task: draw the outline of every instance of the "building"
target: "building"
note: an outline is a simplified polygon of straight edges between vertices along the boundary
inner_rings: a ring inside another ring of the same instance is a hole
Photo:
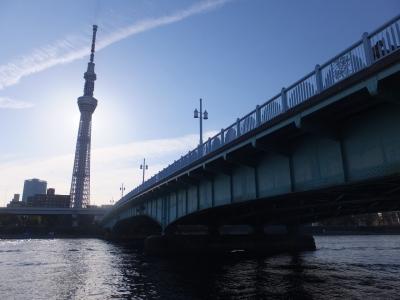
[[[20,194],[14,194],[14,196],[12,200],[12,202],[19,202],[20,196]]]
[[[55,189],[51,188],[49,188],[46,194],[37,194],[33,196],[28,197],[27,204],[28,207],[43,207],[64,208],[69,208],[70,206],[70,195],[59,195],[55,194]]]
[[[24,204],[24,202],[20,201],[19,202],[20,194],[14,194],[14,196],[12,200],[7,204],[7,207],[22,207]]]
[[[24,184],[22,202],[26,203],[28,198],[28,197],[33,196],[37,194],[46,194],[47,184],[47,182],[34,178],[35,179],[31,179],[25,180]]]
[[[84,95],[78,98],[78,104],[81,115],[76,147],[74,163],[72,175],[70,195],[71,197],[71,206],[75,208],[84,208],[90,205],[90,160],[91,138],[91,125],[92,115],[97,105],[97,99],[93,98],[94,88],[94,83],[96,79],[96,75],[94,71],[95,63],[94,65],[95,40],[96,38],[97,26],[93,24],[93,32],[90,59],[87,67],[87,71],[84,74],[85,83],[84,88]]]

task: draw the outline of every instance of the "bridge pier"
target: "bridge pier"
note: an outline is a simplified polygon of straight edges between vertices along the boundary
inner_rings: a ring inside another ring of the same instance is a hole
[[[210,234],[175,234],[153,235],[146,238],[144,248],[146,254],[160,256],[191,255],[222,255],[238,250],[245,251],[252,254],[271,255],[290,252],[312,251],[316,250],[315,243],[313,236],[302,233],[292,227],[284,233],[281,232],[265,234],[263,227],[257,226],[257,230],[248,234],[216,234],[216,230],[212,230]]]

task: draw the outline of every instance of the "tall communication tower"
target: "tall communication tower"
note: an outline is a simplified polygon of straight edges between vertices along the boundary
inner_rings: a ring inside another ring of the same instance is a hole
[[[97,25],[93,25],[93,32],[91,49],[90,60],[88,64],[87,70],[84,74],[85,83],[84,88],[84,95],[78,98],[78,104],[81,115],[77,140],[71,186],[70,194],[71,196],[71,206],[75,208],[86,208],[90,203],[90,162],[91,140],[91,123],[92,115],[97,105],[97,99],[93,98],[94,86],[94,82],[96,79],[96,75],[94,71],[95,64],[94,63],[95,41],[96,39]]]

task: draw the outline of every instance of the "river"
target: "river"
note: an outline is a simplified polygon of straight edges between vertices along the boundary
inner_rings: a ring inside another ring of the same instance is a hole
[[[127,245],[113,243],[97,239],[42,239],[20,240],[0,240],[0,299],[174,299],[329,299],[333,298],[348,299],[400,299],[400,235],[377,235],[375,236],[316,236],[317,251],[295,255],[249,258],[237,253],[231,256],[215,258],[177,259],[149,258],[143,255],[140,250]]]

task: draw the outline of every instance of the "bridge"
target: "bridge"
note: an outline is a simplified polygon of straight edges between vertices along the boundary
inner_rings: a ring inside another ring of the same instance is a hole
[[[107,212],[106,208],[95,207],[87,208],[68,208],[46,207],[0,207],[0,236],[3,238],[18,237],[47,236],[51,232],[53,237],[66,235],[73,236],[96,236],[101,234],[101,228],[97,225]]]
[[[282,88],[278,94],[197,147],[121,198],[103,218],[102,224],[110,233],[125,236],[160,234],[175,241],[181,236],[179,247],[192,235],[198,234],[199,228],[207,228],[209,236],[218,236],[227,225],[243,224],[250,225],[254,232],[268,233],[268,226],[285,225],[288,229],[283,241],[301,225],[331,217],[353,214],[400,210],[400,83],[400,15],[373,32],[363,34],[361,39],[325,63],[315,66],[314,70],[287,88]],[[154,239],[148,242],[150,248],[166,247],[166,238]],[[204,241],[193,244],[204,249]],[[271,248],[271,239],[264,244]],[[307,242],[311,249],[313,242]]]
[[[66,208],[44,207],[8,207],[10,208],[0,207],[0,215],[87,215],[100,216],[104,216],[107,210],[103,208]]]

